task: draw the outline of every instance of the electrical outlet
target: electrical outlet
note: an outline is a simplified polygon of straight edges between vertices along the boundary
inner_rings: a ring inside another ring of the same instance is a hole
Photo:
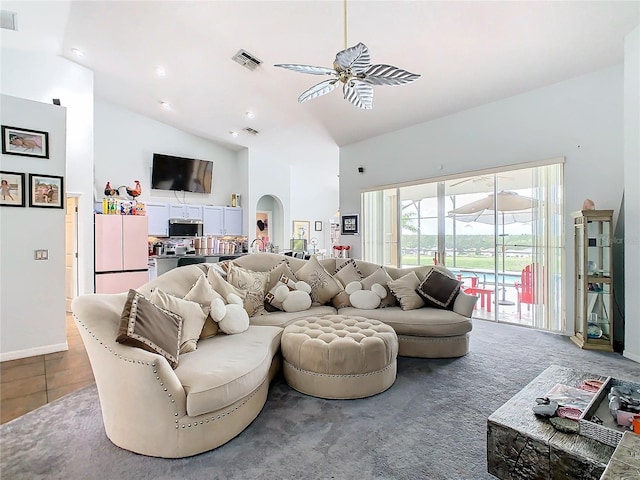
[[[34,259],[37,260],[48,260],[48,250],[44,249],[40,250],[34,250]]]

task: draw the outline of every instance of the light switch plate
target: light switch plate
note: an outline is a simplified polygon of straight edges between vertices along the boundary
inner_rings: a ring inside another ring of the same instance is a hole
[[[48,260],[48,250],[44,249],[39,249],[41,250],[34,250],[34,259],[37,260]]]

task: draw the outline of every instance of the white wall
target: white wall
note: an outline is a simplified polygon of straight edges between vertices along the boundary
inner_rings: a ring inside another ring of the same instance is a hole
[[[626,37],[625,45],[624,92],[624,179],[625,201],[625,315],[625,346],[623,354],[640,363],[640,296],[637,289],[640,281],[640,132],[640,26]]]
[[[0,207],[0,332],[0,361],[54,352],[67,349],[65,322],[65,209],[29,207],[29,173],[46,175],[65,176],[66,112],[64,108],[1,94],[1,123],[5,125],[49,132],[49,159],[2,154],[0,170],[25,173],[25,207]],[[35,261],[34,249],[47,249],[49,259]]]
[[[281,223],[275,231],[280,236],[273,237],[273,243],[288,250],[292,236],[292,220],[309,220],[311,228],[310,236],[319,238],[318,248],[329,248],[324,236],[328,230],[327,221],[336,211],[339,186],[338,178],[339,158],[339,149],[335,143],[326,136],[308,131],[288,131],[269,141],[265,141],[258,147],[249,149],[248,158],[249,197],[243,201],[249,219],[255,219],[256,205],[262,196],[269,195],[279,198],[283,205],[284,213],[282,220],[275,217],[272,221]],[[323,231],[318,233],[313,230],[315,220],[322,220],[324,224]],[[250,242],[256,235],[253,220],[248,230]]]
[[[558,157],[566,157],[565,180],[566,292],[566,316],[568,332],[573,332],[573,221],[569,213],[580,209],[585,198],[592,198],[599,209],[617,209],[621,203],[623,176],[623,66],[616,66],[550,86],[344,147],[340,155],[340,212],[360,212],[360,191],[376,186],[392,184]],[[366,167],[364,175],[356,172],[359,165]],[[360,256],[360,245],[356,245],[353,257]]]
[[[93,73],[84,67],[52,54],[19,50],[1,49],[1,93],[13,96],[50,104],[53,98],[59,98],[63,106],[67,108],[66,185],[67,192],[80,193],[79,205],[78,226],[81,234],[78,243],[79,293],[93,292],[93,200],[92,196],[93,174]]]
[[[219,145],[115,105],[100,98],[95,99],[95,186],[97,199],[101,199],[107,180],[115,188],[123,185],[134,186],[134,180],[140,180],[142,188],[141,201],[153,201],[165,203],[183,203],[217,205],[230,205],[231,193],[246,194],[239,178],[237,154]],[[151,190],[151,170],[153,153],[161,153],[178,156],[214,161],[212,194],[204,194]],[[125,195],[124,188],[120,194]]]

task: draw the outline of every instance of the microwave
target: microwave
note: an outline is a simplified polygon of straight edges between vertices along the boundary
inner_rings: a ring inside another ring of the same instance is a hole
[[[203,223],[201,220],[183,219],[169,219],[169,237],[195,237],[202,236],[203,228]]]

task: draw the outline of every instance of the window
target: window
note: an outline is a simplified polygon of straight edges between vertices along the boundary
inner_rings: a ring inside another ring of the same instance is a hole
[[[438,263],[447,267],[462,280],[469,293],[479,295],[486,300],[475,312],[474,316],[511,323],[519,323],[552,331],[564,331],[564,297],[563,293],[564,237],[562,187],[563,162],[558,159],[545,165],[445,179],[435,182],[377,190],[363,193],[363,258],[368,261],[396,267],[405,267]]]

